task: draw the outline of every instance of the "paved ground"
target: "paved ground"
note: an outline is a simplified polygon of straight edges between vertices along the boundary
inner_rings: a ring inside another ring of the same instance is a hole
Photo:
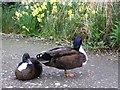
[[[17,65],[21,60],[21,57],[23,53],[27,52],[32,56],[34,57],[35,55],[43,50],[47,50],[53,47],[55,47],[55,44],[47,43],[46,41],[42,41],[25,39],[11,39],[7,37],[4,36],[2,39],[2,81],[2,88],[44,88],[66,88],[64,87],[73,88],[117,88],[118,86],[118,59],[117,54],[110,52],[112,53],[106,53],[102,54],[89,52],[88,53],[89,60],[86,66],[68,71],[70,73],[74,73],[77,75],[74,77],[66,77],[62,75],[64,74],[63,70],[59,70],[54,68],[45,66],[43,64],[43,71],[42,76],[32,80],[26,81],[22,81],[15,79],[15,75],[14,72]]]

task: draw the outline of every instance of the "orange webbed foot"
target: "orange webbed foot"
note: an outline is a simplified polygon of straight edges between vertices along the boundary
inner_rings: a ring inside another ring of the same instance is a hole
[[[76,75],[74,74],[64,74],[64,76],[69,77],[74,77]]]

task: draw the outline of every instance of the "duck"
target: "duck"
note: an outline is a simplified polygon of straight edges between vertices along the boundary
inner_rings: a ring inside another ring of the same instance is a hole
[[[34,78],[36,78],[42,74],[42,64],[35,58],[31,58],[29,54],[28,53],[24,53],[22,57],[22,62],[19,63],[15,71],[15,75],[17,79],[22,80],[30,80]]]
[[[41,61],[46,61],[42,63],[46,66],[53,67],[54,67],[58,69],[60,69],[64,70],[64,76],[68,77],[72,77],[76,75],[75,74],[71,74],[67,73],[67,69],[68,70],[84,66],[87,62],[88,61],[88,57],[85,51],[82,46],[82,38],[80,36],[76,36],[73,41],[73,47],[66,46],[58,47],[51,49],[47,51],[43,51],[40,53],[36,55],[36,57],[39,61],[43,62]]]

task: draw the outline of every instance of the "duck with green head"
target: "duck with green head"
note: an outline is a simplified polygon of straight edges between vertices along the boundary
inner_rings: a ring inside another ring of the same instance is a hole
[[[60,47],[54,48],[50,50],[39,53],[41,54],[36,55],[37,59],[41,61],[48,61],[42,64],[44,64],[44,65],[57,68],[59,69],[63,69],[65,71],[64,75],[67,76],[71,76],[71,77],[75,75],[73,74],[68,74],[67,71],[68,70],[76,68],[81,67],[87,63],[88,58],[86,53],[82,47],[82,40],[80,36],[79,36],[75,37],[75,38],[73,42],[73,48],[64,46],[65,47]]]

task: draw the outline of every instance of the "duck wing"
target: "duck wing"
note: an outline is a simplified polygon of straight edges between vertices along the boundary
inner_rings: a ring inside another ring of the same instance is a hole
[[[65,51],[58,53],[55,55],[54,56],[49,62],[43,63],[44,64],[47,66],[55,67],[59,69],[63,69],[68,70],[66,69],[71,69],[79,67],[82,67],[82,63],[83,63],[85,58],[84,54],[81,53],[75,50],[71,50],[69,51]]]
[[[70,47],[56,47],[58,48],[54,48],[44,53],[48,54],[53,57],[57,55],[63,55],[69,53],[71,53],[69,52],[73,49]]]
[[[41,53],[36,55],[37,59],[39,59],[41,61],[48,60],[49,61],[50,60],[55,56],[59,55],[64,52],[69,51],[73,50],[72,49],[71,47],[56,47],[58,48],[54,48],[47,51],[43,53]]]

